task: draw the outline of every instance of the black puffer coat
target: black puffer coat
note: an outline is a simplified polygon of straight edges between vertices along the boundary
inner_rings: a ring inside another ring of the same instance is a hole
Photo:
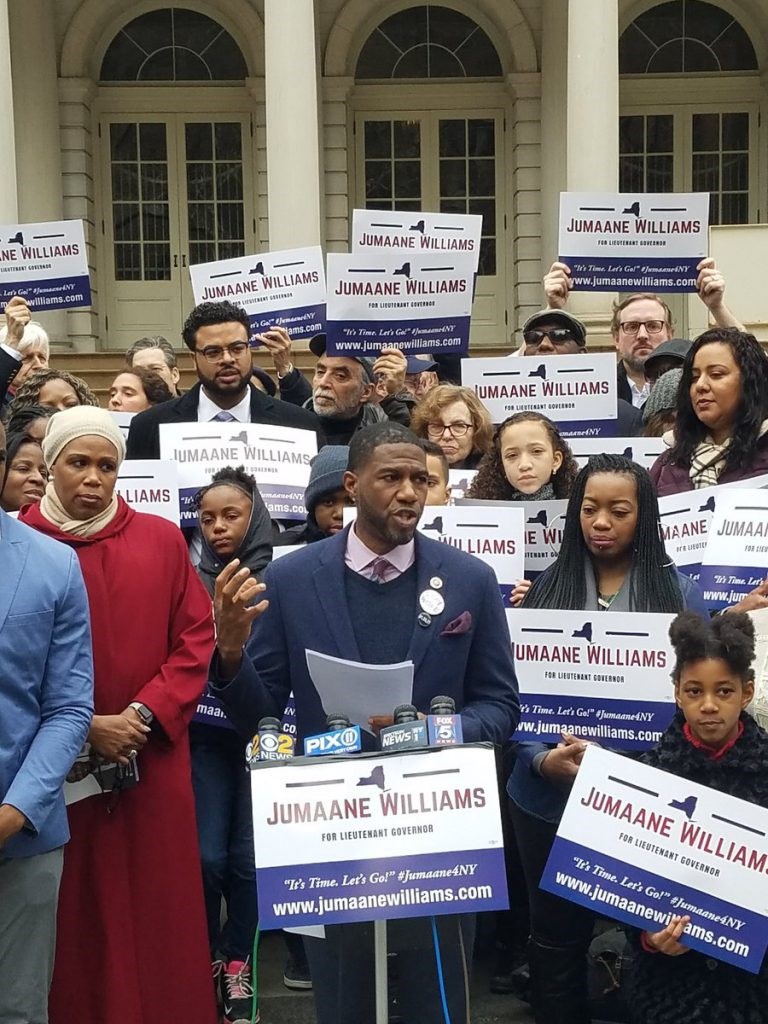
[[[638,946],[631,987],[632,1022],[639,1024],[768,1024],[768,957],[758,976],[692,951],[675,958],[661,953],[647,953]],[[719,760],[714,760],[704,751],[693,746],[683,735],[683,718],[678,714],[657,747],[640,758],[644,763],[755,804],[768,808],[768,736],[749,715],[742,714],[744,730],[736,744]]]

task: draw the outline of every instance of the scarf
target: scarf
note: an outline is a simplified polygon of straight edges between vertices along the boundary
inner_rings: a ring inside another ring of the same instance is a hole
[[[725,467],[731,438],[727,438],[721,445],[716,444],[711,437],[707,436],[704,440],[699,443],[693,453],[689,476],[694,489],[716,485]],[[768,418],[762,422],[758,437],[762,437],[768,430]]]
[[[272,527],[270,517],[259,491],[255,489],[252,496],[252,510],[248,528],[239,549],[231,556],[222,561],[218,554],[210,547],[202,536],[202,549],[200,562],[196,569],[209,594],[213,596],[217,577],[225,566],[234,558],[239,558],[242,567],[247,567],[257,579],[261,580],[264,569],[272,558]]]
[[[114,518],[118,510],[118,502],[117,495],[113,492],[112,498],[105,509],[92,518],[84,520],[71,519],[69,514],[61,502],[55,490],[53,482],[49,481],[39,507],[44,518],[65,533],[79,537],[90,537],[105,528]]]
[[[611,601],[607,609],[600,604],[595,570],[588,555],[585,560],[585,574],[586,582],[584,611],[600,611],[607,610],[613,612],[623,612],[636,611],[632,593],[632,581],[634,570],[632,569],[628,572],[619,590]]]
[[[554,487],[551,481],[549,481],[536,491],[532,493],[528,494],[521,492],[510,485],[511,496],[509,500],[516,502],[524,502],[535,501],[554,500],[555,496]]]
[[[727,438],[722,444],[717,444],[708,436],[697,445],[694,451],[689,472],[689,476],[694,489],[716,485],[725,466],[731,438]]]

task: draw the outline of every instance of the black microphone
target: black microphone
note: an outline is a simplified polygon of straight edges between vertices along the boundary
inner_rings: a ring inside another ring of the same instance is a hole
[[[455,701],[452,697],[440,695],[431,699],[427,721],[429,746],[457,745],[463,743],[463,733],[461,716],[456,713]]]
[[[318,756],[328,754],[348,754],[361,751],[362,742],[361,730],[359,725],[352,725],[349,718],[344,713],[330,713],[326,719],[326,732],[306,737],[304,741],[304,753],[308,756]]]
[[[403,704],[395,708],[393,715],[393,725],[383,727],[380,732],[381,747],[382,751],[391,750],[404,750],[428,747],[426,722],[419,719],[417,709],[411,704]]]
[[[256,761],[271,761],[286,760],[293,757],[295,744],[294,737],[283,731],[280,719],[268,716],[260,720],[257,733],[253,737],[246,749],[246,760],[250,764]]]

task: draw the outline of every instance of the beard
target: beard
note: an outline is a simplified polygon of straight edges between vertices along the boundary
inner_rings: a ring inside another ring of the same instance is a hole
[[[239,370],[239,379],[237,383],[223,385],[216,377],[206,378],[201,378],[201,384],[209,395],[213,397],[224,398],[228,399],[236,395],[243,395],[246,391],[249,385],[250,377],[250,372],[244,376]]]
[[[643,355],[632,354],[623,358],[625,365],[632,373],[639,373],[643,372],[646,361],[652,354],[652,350]]]
[[[364,386],[358,391],[344,399],[336,395],[331,391],[324,388],[316,388],[313,392],[313,400],[312,404],[313,410],[318,416],[331,419],[351,419],[359,413],[363,403],[361,402]],[[318,396],[327,400],[318,404]]]
[[[411,525],[400,524],[395,520],[389,518],[386,512],[382,512],[371,504],[367,500],[358,490],[356,497],[357,518],[363,520],[370,531],[375,534],[384,542],[392,547],[399,546],[410,542],[415,534],[422,509],[415,509],[416,517]]]

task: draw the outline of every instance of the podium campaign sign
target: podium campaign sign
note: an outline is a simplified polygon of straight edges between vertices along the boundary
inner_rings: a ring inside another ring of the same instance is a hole
[[[494,753],[490,745],[470,744],[412,753],[298,758],[285,762],[257,763],[250,775],[260,927],[266,929],[475,912],[506,908],[508,904]]]
[[[676,708],[670,674],[674,658],[667,632],[673,615],[650,613],[619,614],[518,608],[507,611],[521,701],[521,719],[514,737],[517,741],[559,742],[563,731],[616,748],[638,750],[653,747],[670,721]]]
[[[643,930],[658,932],[666,926],[672,915],[689,915],[691,920],[680,941],[689,948],[758,974],[768,942],[768,813],[767,809],[593,746],[587,750],[576,777],[540,885],[549,892]]]

